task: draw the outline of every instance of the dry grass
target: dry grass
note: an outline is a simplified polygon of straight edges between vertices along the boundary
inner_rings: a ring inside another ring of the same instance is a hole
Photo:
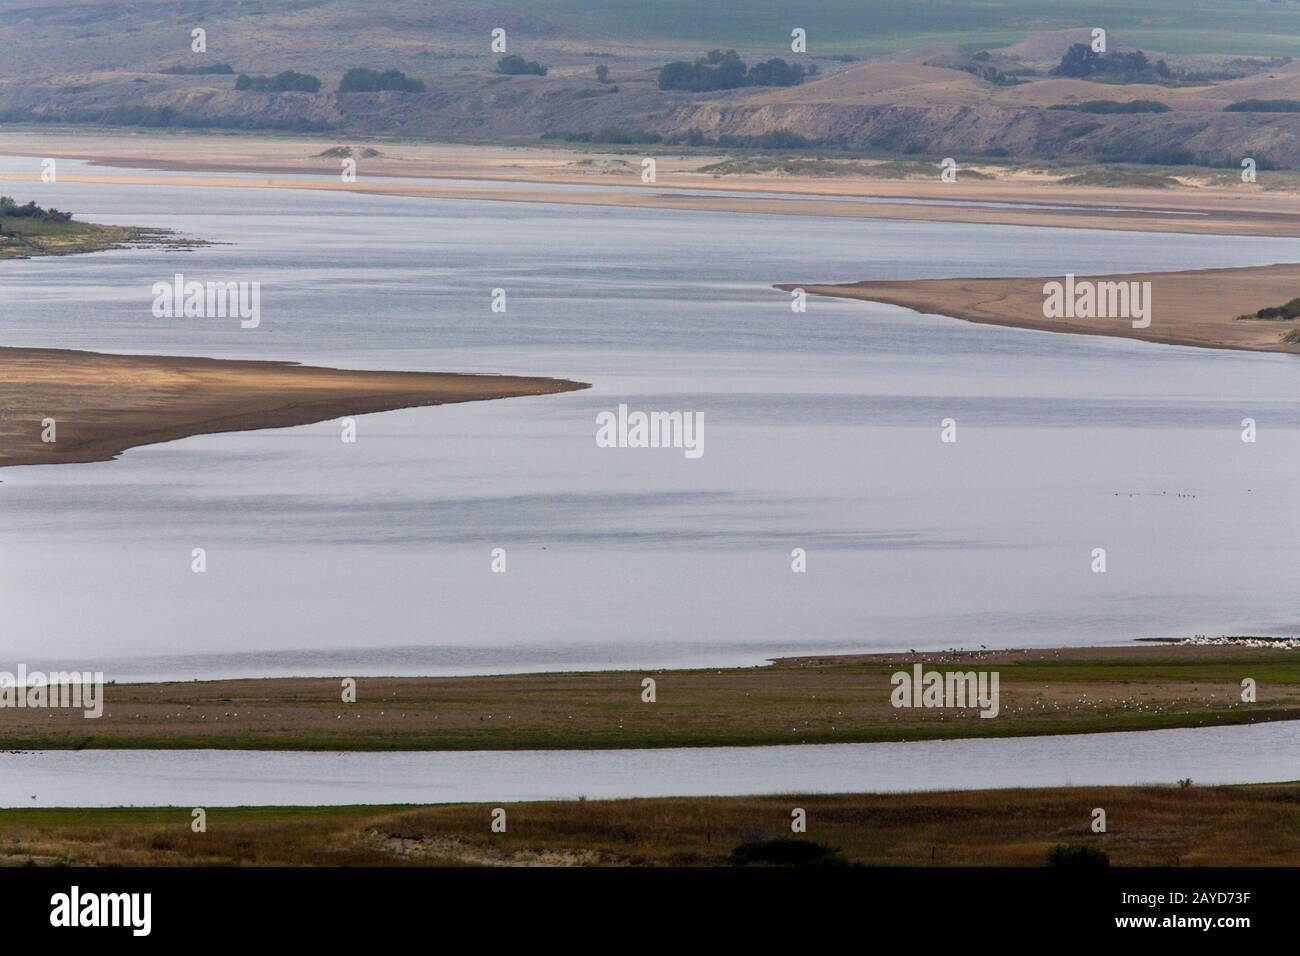
[[[0,810],[0,864],[141,865],[633,865],[726,865],[732,850],[744,841],[789,838],[792,807],[807,810],[807,838],[836,849],[850,862],[893,866],[1045,865],[1047,852],[1060,843],[1085,843],[1104,850],[1114,865],[1255,866],[1300,864],[1300,784],[1239,787],[1074,788],[881,795],[826,795],[562,802],[506,805],[508,832],[491,833],[491,805],[470,804],[412,808],[269,808],[209,810],[207,833],[191,833],[189,809]],[[1099,806],[1107,810],[1107,833],[1091,833],[1092,810]]]
[[[567,749],[855,742],[1135,730],[1300,718],[1300,651],[1235,647],[1147,647],[893,655],[787,660],[773,666],[716,670],[536,674],[489,677],[359,679],[356,704],[343,704],[340,679],[270,679],[107,686],[105,716],[90,721],[74,710],[0,709],[0,748],[176,748],[378,750]],[[911,668],[914,659],[928,669],[999,672],[1001,713],[994,719],[979,718],[977,709],[895,709],[890,703],[892,673]],[[1240,702],[1240,680],[1249,675],[1259,686],[1258,703]],[[657,702],[643,704],[641,681],[648,675],[657,680]]]

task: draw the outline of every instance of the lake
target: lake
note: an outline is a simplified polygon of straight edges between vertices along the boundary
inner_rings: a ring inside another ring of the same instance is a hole
[[[395,675],[754,664],[777,654],[1099,644],[1190,633],[1296,634],[1293,559],[1299,523],[1292,484],[1300,465],[1300,363],[1292,356],[1213,351],[978,326],[881,305],[812,299],[800,315],[772,282],[1143,271],[1294,261],[1294,240],[414,199],[327,192],[62,183],[23,185],[23,195],[97,221],[167,227],[218,243],[189,253],[145,249],[2,264],[0,344],[301,361],[332,366],[553,375],[594,383],[590,391],[362,416],[356,445],[341,443],[338,423],[197,438],[132,450],[114,463],[0,469],[0,667],[101,669],[117,680],[289,675]],[[262,326],[244,331],[235,320],[153,318],[151,286],[179,272],[191,279],[261,282]],[[705,455],[690,461],[677,449],[598,449],[595,415],[619,406],[704,413]],[[192,548],[207,549],[208,573],[190,573]],[[941,419],[957,420],[957,444],[939,442]],[[490,573],[491,549],[506,549],[508,573]],[[1259,422],[1259,442],[1240,441],[1242,418]],[[1107,549],[1108,573],[1090,573],[1094,547]],[[793,548],[808,552],[807,574],[790,572]],[[33,171],[34,159],[5,158],[0,169]],[[490,311],[494,288],[507,290],[507,312]]]

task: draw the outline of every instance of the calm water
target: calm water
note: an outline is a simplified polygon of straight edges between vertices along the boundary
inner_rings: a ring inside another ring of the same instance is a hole
[[[1300,778],[1300,730],[1294,722],[1251,726],[1113,734],[902,743],[651,750],[422,753],[300,753],[244,751],[61,751],[0,753],[0,806],[155,806],[316,805],[515,801],[592,798],[939,790],[1090,785],[1171,784],[1188,777],[1201,784],[1290,781]]]
[[[101,667],[116,679],[291,674],[396,674],[756,663],[771,655],[846,650],[1116,643],[1154,634],[1300,632],[1294,584],[1294,477],[1300,467],[1300,364],[1293,357],[1238,354],[982,327],[872,304],[817,300],[797,316],[771,282],[1199,268],[1295,260],[1295,241],[407,199],[299,191],[84,184],[22,185],[22,194],[101,221],[169,227],[222,244],[187,253],[140,250],[5,264],[0,274],[0,344],[295,360],[339,366],[545,374],[595,383],[587,392],[363,416],[356,445],[340,443],[338,423],[195,439],[130,451],[116,463],[0,470],[0,665]],[[153,319],[150,286],[181,271],[190,279],[260,281],[263,324],[247,332],[231,319]],[[623,401],[635,408],[704,412],[706,453],[596,448],[594,415]],[[939,421],[957,419],[958,444],[940,444]],[[1089,572],[1092,548],[1108,549],[1109,573]],[[189,572],[193,547],[208,549],[208,574]],[[1241,418],[1259,421],[1259,443],[1240,442]],[[508,573],[489,573],[490,550],[507,549]],[[808,550],[808,574],[790,573],[790,550]],[[492,288],[509,293],[507,314],[489,311]],[[31,171],[33,161],[8,159],[0,169]]]

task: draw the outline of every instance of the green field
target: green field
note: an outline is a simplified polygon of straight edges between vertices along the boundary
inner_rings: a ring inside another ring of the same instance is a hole
[[[714,0],[705,4],[694,0],[603,0],[598,5],[579,0],[515,0],[521,11],[593,35],[629,40],[670,39],[691,50],[716,45],[755,50],[788,51],[791,28],[798,26],[807,30],[811,52],[881,54],[932,44],[956,44],[972,47],[1003,46],[1037,32],[1083,27],[1104,27],[1118,43],[1176,53],[1214,53],[1279,56],[1300,54],[1300,5],[1238,0],[1015,0]]]

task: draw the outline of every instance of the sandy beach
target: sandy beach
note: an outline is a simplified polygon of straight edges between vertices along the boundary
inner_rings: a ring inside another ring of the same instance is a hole
[[[559,379],[430,373],[355,371],[299,366],[292,363],[149,356],[127,356],[52,349],[0,348],[0,466],[101,461],[113,458],[128,448],[203,434],[300,425],[346,416],[421,406],[561,392],[584,388],[584,384]],[[44,419],[55,419],[55,442],[42,441]]]
[[[38,182],[41,157],[80,159],[98,166],[142,170],[136,173],[61,173],[61,181],[216,187],[336,190],[420,198],[553,203],[863,219],[910,220],[1203,234],[1300,236],[1300,195],[1253,186],[1207,186],[1170,189],[1060,186],[1043,177],[1019,173],[992,180],[970,179],[947,183],[934,179],[784,176],[767,174],[717,176],[700,170],[723,157],[686,156],[655,150],[656,178],[652,186],[641,182],[640,154],[526,146],[513,147],[375,142],[379,156],[357,159],[357,182],[341,182],[339,158],[321,156],[339,141],[305,137],[255,136],[189,132],[96,132],[17,129],[0,130],[0,154],[34,157],[32,172],[0,175],[0,183]],[[374,178],[447,180],[441,183],[374,182]],[[258,178],[212,175],[223,172],[258,174]],[[689,194],[665,194],[656,188],[689,189]],[[536,189],[537,184],[567,187],[553,190]]]
[[[1031,278],[962,278],[904,281],[877,281],[843,284],[779,284],[780,289],[804,288],[810,294],[887,303],[929,314],[939,314],[972,322],[1055,332],[1123,337],[1164,344],[1258,351],[1300,353],[1300,342],[1282,340],[1297,327],[1296,321],[1242,320],[1237,316],[1288,302],[1300,294],[1300,263],[1249,268],[1077,277],[1097,281],[1151,282],[1151,320],[1148,328],[1135,328],[1128,318],[1045,318],[1044,313],[1044,283],[1064,280],[1063,275]]]

